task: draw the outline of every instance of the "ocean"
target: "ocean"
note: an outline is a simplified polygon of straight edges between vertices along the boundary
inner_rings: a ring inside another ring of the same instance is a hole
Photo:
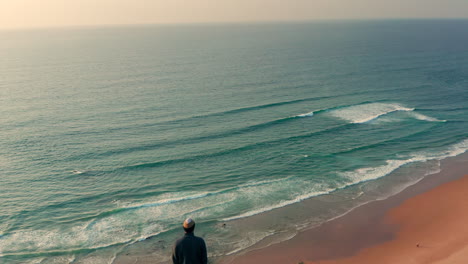
[[[385,198],[440,170],[440,160],[462,154],[468,149],[468,20],[384,20],[380,21],[321,21],[301,23],[166,25],[61,28],[0,31],[0,263],[132,263],[141,256],[163,264],[169,260],[172,244],[182,233],[181,222],[191,216],[197,223],[196,234],[205,238],[211,260],[289,238],[302,229],[322,223],[369,201]],[[316,206],[303,207],[304,201],[315,201]]]

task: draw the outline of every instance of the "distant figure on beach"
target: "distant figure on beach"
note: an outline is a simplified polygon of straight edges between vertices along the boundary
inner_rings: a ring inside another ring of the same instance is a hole
[[[207,255],[207,251],[205,241],[201,237],[197,237],[194,235],[195,223],[190,217],[183,222],[183,228],[185,231],[185,235],[181,238],[177,240],[173,248],[172,258],[173,264],[208,264]]]

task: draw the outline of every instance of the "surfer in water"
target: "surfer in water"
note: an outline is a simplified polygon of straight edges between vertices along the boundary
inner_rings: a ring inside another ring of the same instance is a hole
[[[178,239],[173,247],[172,260],[174,264],[208,264],[207,255],[207,251],[205,241],[200,237],[194,236],[195,222],[191,218],[187,218],[183,223],[183,227],[185,234],[182,238]]]

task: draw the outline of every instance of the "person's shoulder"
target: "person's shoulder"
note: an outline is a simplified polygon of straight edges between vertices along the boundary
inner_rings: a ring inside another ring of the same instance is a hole
[[[205,243],[204,239],[202,237],[196,236],[195,235],[195,239],[196,239],[201,242]]]
[[[182,241],[183,241],[185,237],[181,237],[177,239],[175,243],[175,245],[180,245],[178,244],[182,243]]]

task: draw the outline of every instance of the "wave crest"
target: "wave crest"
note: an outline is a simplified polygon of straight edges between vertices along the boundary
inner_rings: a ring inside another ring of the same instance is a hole
[[[446,120],[439,120],[439,119],[428,116],[418,113],[413,112],[412,115],[415,118],[419,120],[433,122],[446,122]]]
[[[375,119],[379,117],[387,114],[392,112],[401,111],[414,111],[414,108],[409,108],[402,106],[398,104],[384,103],[368,103],[364,104],[356,105],[330,111],[330,114],[341,119],[348,121],[352,123],[364,123]]]
[[[314,115],[314,112],[312,111],[310,112],[309,112],[297,115],[294,117],[310,117]]]
[[[406,159],[400,160],[387,160],[385,165],[377,166],[378,167],[360,168],[355,170],[342,173],[340,174],[351,180],[354,184],[377,179],[381,178],[388,175],[397,169],[405,165],[416,162],[425,162],[431,160],[441,160],[446,158],[451,157],[457,156],[464,153],[468,150],[468,138],[462,141],[453,145],[446,149],[431,153],[427,152],[416,153],[410,156]]]

